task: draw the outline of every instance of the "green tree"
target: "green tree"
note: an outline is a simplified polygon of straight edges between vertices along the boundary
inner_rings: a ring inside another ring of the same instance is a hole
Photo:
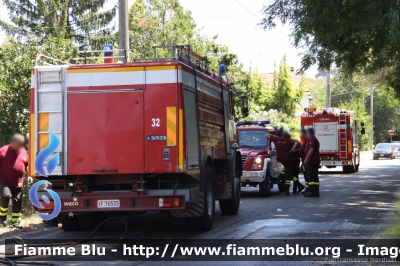
[[[8,143],[12,134],[19,132],[25,135],[28,131],[30,98],[31,78],[31,70],[35,63],[37,53],[43,53],[54,58],[62,60],[68,60],[76,51],[70,40],[48,38],[42,45],[42,39],[29,37],[23,43],[11,38],[6,39],[5,43],[0,46],[0,146]]]
[[[132,50],[134,58],[149,58],[153,57],[153,46],[165,46],[189,44],[195,34],[196,25],[193,19],[190,11],[184,10],[178,0],[136,0],[130,8],[129,13],[130,46]],[[169,55],[169,50],[160,51],[160,57]]]
[[[351,1],[289,0],[275,0],[263,8],[264,17],[261,24],[265,30],[276,27],[277,20],[289,24],[292,28],[293,43],[297,47],[303,49],[302,70],[308,69],[311,65],[316,64],[322,69],[326,69],[333,63],[350,74],[359,70],[369,73],[379,73],[382,79],[399,93],[400,89],[400,35],[400,1],[386,0]]]
[[[112,29],[108,26],[115,16],[117,6],[109,10],[102,11],[105,4],[106,0],[93,0],[89,1],[75,0],[47,0],[38,0],[34,1],[30,0],[4,0],[3,3],[9,12],[10,24],[0,19],[0,28],[4,29],[10,35],[18,38],[33,35],[40,37],[43,39],[50,37],[59,37],[72,40],[82,46],[89,44],[95,48],[110,40]]]
[[[274,99],[274,108],[281,112],[285,113],[290,116],[294,115],[296,110],[296,106],[299,102],[302,96],[299,88],[296,88],[290,75],[290,68],[286,62],[286,57],[285,55],[279,66],[279,73],[277,77],[277,86],[276,90],[273,95]]]
[[[317,78],[317,79],[305,77],[304,80],[303,85],[304,89],[309,89],[310,93],[311,93],[312,99],[311,103],[318,107],[325,107],[326,103],[326,82],[324,78]]]
[[[369,114],[366,111],[361,99],[357,97],[350,97],[347,101],[343,101],[339,104],[339,108],[345,110],[350,110],[354,111],[355,116],[353,117],[356,121],[358,129],[357,133],[358,137],[358,143],[361,150],[369,150],[370,146],[370,137],[373,131],[372,126],[370,122],[371,118]],[[364,122],[365,133],[363,136],[361,133],[361,122]]]
[[[393,89],[376,88],[374,94],[374,143],[385,142],[389,142],[390,138],[388,130],[395,130],[396,135],[392,140],[400,140],[399,136],[400,134],[400,100],[395,97],[395,93]],[[370,99],[368,96],[368,101],[365,103],[368,111],[370,107]]]

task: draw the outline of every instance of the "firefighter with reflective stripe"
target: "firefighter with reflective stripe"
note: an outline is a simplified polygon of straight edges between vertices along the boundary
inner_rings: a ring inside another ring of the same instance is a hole
[[[24,181],[24,175],[27,170],[28,164],[28,155],[26,151],[23,147],[25,140],[21,134],[15,134],[12,138],[10,144],[0,148],[0,191],[1,195],[0,206],[0,223],[2,226],[6,226],[6,220],[8,212],[8,206],[11,199],[12,206],[11,227],[22,228],[20,224],[19,219],[22,203],[22,189]],[[28,178],[28,182],[32,182],[32,178]]]
[[[308,191],[309,185],[307,179],[306,166],[304,162],[305,158],[304,150],[307,143],[307,133],[305,129],[301,129],[300,135],[303,140],[303,142],[300,148],[296,150],[296,146],[293,147],[293,151],[292,152],[293,156],[297,156],[300,157],[301,161],[301,166],[300,168],[305,180],[306,187],[305,191],[302,191],[301,194],[306,194]]]
[[[318,140],[315,136],[315,132],[313,128],[309,128],[307,131],[307,142],[304,150],[305,158],[304,163],[306,164],[307,174],[307,178],[309,186],[309,192],[303,195],[306,197],[320,197],[319,190],[320,184],[319,180],[318,173],[320,162],[320,156],[319,149],[320,145]]]
[[[293,147],[286,155],[287,157],[292,156],[293,158],[293,169],[292,167],[293,177],[292,179],[293,183],[293,190],[292,194],[297,194],[301,192],[305,187],[304,185],[300,183],[299,179],[300,167],[300,159],[298,155],[293,156],[293,155],[292,151],[299,146],[299,142],[296,140],[292,139],[295,143]],[[288,138],[291,139],[291,135],[287,132],[284,132],[283,135],[284,138]]]
[[[273,142],[274,142],[277,154],[277,158],[279,162],[280,162],[284,165],[285,173],[285,195],[287,196],[291,195],[289,191],[293,177],[293,160],[292,156],[290,156],[289,152],[294,145],[297,141],[290,139],[292,138],[287,138],[275,136],[269,133],[265,135],[268,138]]]

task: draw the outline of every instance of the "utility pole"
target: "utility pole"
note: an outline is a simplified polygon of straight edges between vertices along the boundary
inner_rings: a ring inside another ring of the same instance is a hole
[[[326,97],[326,107],[329,108],[331,107],[331,66],[329,66],[328,73],[326,79],[327,84]]]
[[[124,56],[119,59],[119,60],[126,63],[129,59],[129,37],[128,16],[128,0],[119,0],[119,49],[122,49],[126,51],[120,51],[120,56]]]
[[[371,98],[370,107],[370,114],[371,118],[372,132],[370,141],[371,143],[370,148],[372,151],[373,147],[373,143],[374,129],[374,117],[373,119],[374,113],[374,93],[375,87],[370,87]]]

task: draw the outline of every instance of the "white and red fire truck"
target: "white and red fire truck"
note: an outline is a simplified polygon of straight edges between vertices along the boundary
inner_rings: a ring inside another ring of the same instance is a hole
[[[360,156],[357,133],[357,125],[354,112],[350,111],[344,111],[337,108],[326,108],[317,111],[317,108],[313,107],[305,108],[305,112],[301,116],[301,126],[304,130],[312,126],[315,130],[315,135],[320,143],[321,165],[330,168],[339,166],[343,167],[343,172],[348,173],[353,173],[358,171],[360,163]],[[362,128],[361,133],[363,134],[364,130]],[[360,123],[361,127],[365,124]]]
[[[279,175],[284,168],[282,164],[278,162],[274,143],[269,140],[266,136],[267,133],[276,134],[275,129],[270,126],[270,122],[265,120],[266,121],[249,121],[237,122],[237,142],[240,148],[243,170],[243,174],[241,178],[241,185],[244,187],[248,185],[255,187],[258,185],[260,194],[262,197],[266,197],[270,196],[270,190],[273,188],[274,184],[277,185],[280,192],[284,192],[285,186],[284,182],[278,179]]]
[[[173,220],[182,219],[196,229],[209,229],[213,225],[216,199],[223,214],[237,214],[240,201],[240,178],[242,174],[241,156],[235,140],[234,103],[235,90],[227,78],[226,69],[222,64],[218,73],[210,69],[207,59],[192,53],[189,46],[176,46],[170,48],[172,55],[168,58],[137,59],[128,63],[111,63],[93,64],[76,64],[37,66],[32,69],[30,139],[29,147],[30,161],[34,162],[38,153],[48,146],[50,130],[59,138],[60,144],[53,154],[58,153],[60,159],[54,171],[46,177],[39,176],[31,162],[29,171],[31,176],[43,179],[47,178],[52,184],[49,188],[57,192],[61,199],[61,212],[58,218],[64,230],[94,229],[106,216],[126,213],[152,211],[168,211]],[[53,200],[48,204],[42,200],[45,209],[38,210],[44,213],[53,211]],[[112,56],[112,51],[108,48],[102,51],[107,56]],[[91,60],[85,53],[84,60]],[[72,217],[67,213],[75,213]]]

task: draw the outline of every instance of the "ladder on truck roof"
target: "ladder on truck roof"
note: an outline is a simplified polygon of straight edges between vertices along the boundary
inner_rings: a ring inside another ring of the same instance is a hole
[[[346,122],[347,114],[345,113],[340,113],[339,116],[339,159],[343,159],[347,158],[347,151],[348,153],[347,146],[347,127]]]

